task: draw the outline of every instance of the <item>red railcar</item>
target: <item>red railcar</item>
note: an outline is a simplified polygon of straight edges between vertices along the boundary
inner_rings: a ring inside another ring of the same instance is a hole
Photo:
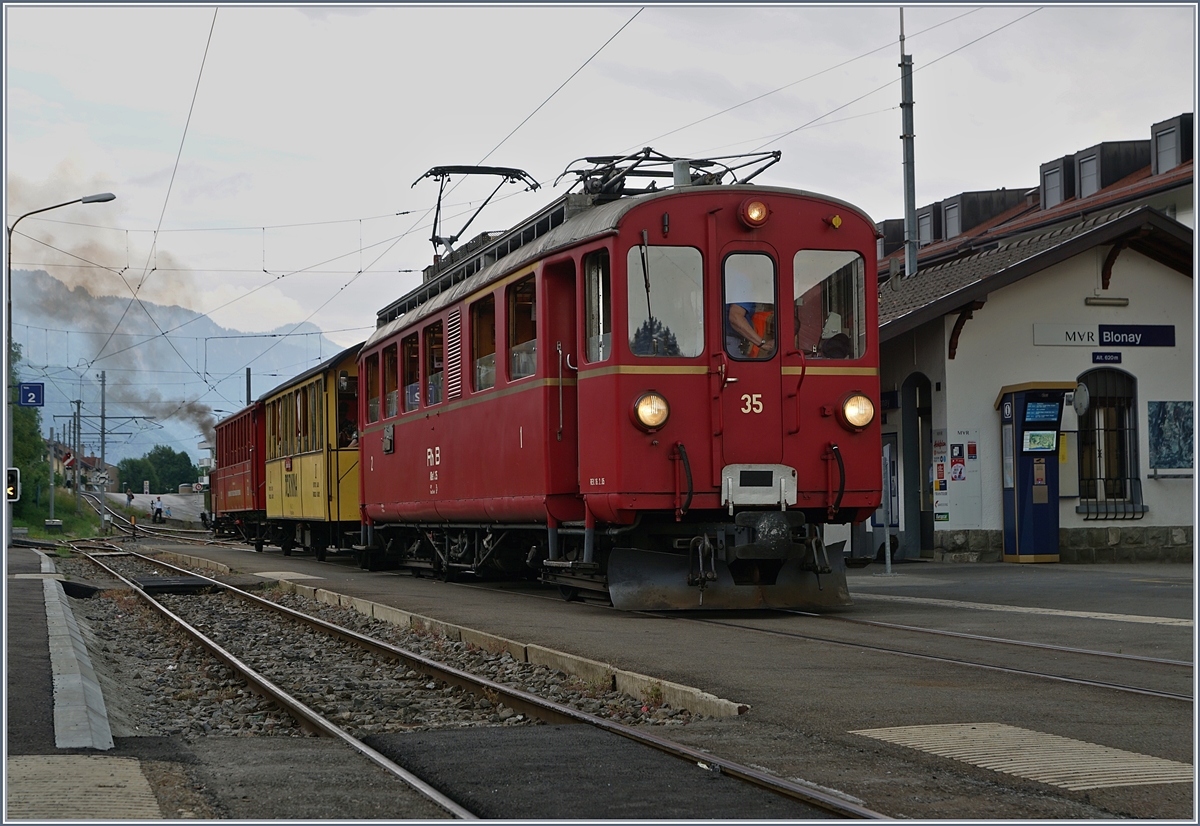
[[[361,552],[363,564],[429,567],[439,572],[534,569],[568,596],[601,591],[619,608],[828,607],[849,604],[842,556],[823,547],[821,524],[862,521],[880,504],[878,381],[874,224],[848,203],[802,191],[741,184],[721,185],[713,163],[692,163],[681,178],[680,162],[647,153],[627,163],[607,157],[579,176],[587,192],[566,195],[506,234],[484,236],[428,270],[422,287],[379,312],[378,327],[360,352],[361,490],[368,542]],[[678,185],[629,195],[628,180],[657,160],[670,161]]]
[[[236,536],[256,543],[260,551],[262,540],[260,526],[265,518],[266,501],[265,478],[265,419],[262,402],[256,402],[216,424],[215,431],[215,467],[210,473],[210,489],[214,533],[219,536]]]

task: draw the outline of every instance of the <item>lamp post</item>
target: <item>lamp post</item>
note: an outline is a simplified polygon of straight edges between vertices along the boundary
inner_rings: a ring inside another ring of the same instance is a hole
[[[6,405],[11,405],[10,370],[9,360],[13,342],[12,326],[13,322],[12,293],[12,242],[15,229],[21,220],[32,215],[79,203],[100,203],[114,200],[116,196],[111,193],[100,193],[28,212],[18,217],[7,230],[6,288],[7,307],[6,344],[3,356],[4,381]],[[6,409],[5,467],[11,467],[13,462],[12,434],[12,411]],[[12,535],[12,504],[6,501],[5,506],[4,538],[6,542]]]

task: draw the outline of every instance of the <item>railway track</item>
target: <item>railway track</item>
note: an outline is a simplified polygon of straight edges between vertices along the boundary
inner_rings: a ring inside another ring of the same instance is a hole
[[[1069,683],[1125,693],[1150,696],[1191,704],[1194,698],[1186,689],[1192,685],[1194,666],[1189,662],[962,633],[905,625],[786,610],[780,614],[808,617],[823,623],[839,623],[893,632],[897,641],[867,640],[755,625],[730,619],[682,617],[670,614],[654,614],[663,618],[735,629],[754,633],[860,649],[990,671],[1001,672],[1042,680]],[[967,656],[947,653],[946,645],[939,654],[927,646],[924,651],[914,640],[924,635],[966,641],[975,645]],[[1023,650],[1031,648],[1054,655],[1059,672],[1053,673],[1015,665],[1023,658]],[[1016,653],[993,654],[990,662],[982,656],[987,649],[1012,649]],[[1118,677],[1101,678],[1083,675],[1101,672],[1111,675],[1118,670]],[[1145,685],[1154,681],[1160,682],[1157,686]]]
[[[286,680],[255,664],[254,648],[263,648],[263,639],[239,640],[232,628],[243,621],[219,622],[216,600],[221,601],[223,611],[236,604],[239,611],[270,612],[295,630],[278,632],[278,639],[293,639],[301,633],[319,633],[368,652],[371,658],[396,661],[409,670],[448,688],[458,696],[473,695],[501,704],[532,720],[558,724],[583,724],[702,767],[811,807],[816,816],[877,819],[884,815],[812,787],[776,777],[752,767],[718,759],[711,754],[675,742],[643,728],[635,728],[439,662],[422,655],[279,604],[212,579],[123,549],[115,543],[91,543],[86,547],[111,554],[103,559],[76,544],[76,550],[112,577],[120,580],[165,619],[176,625],[242,677],[253,689],[287,710],[303,727],[322,736],[337,738],[424,795],[454,817],[471,818],[475,814],[441,793],[324,714],[318,702],[299,699],[305,688],[302,682],[287,688]],[[172,576],[198,579],[218,593],[203,597],[154,597],[140,583],[148,580],[147,570],[168,571]],[[307,665],[310,672],[323,667],[315,662]]]

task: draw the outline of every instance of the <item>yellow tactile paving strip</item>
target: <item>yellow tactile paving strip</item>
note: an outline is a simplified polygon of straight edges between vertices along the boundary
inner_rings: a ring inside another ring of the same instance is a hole
[[[5,821],[18,820],[55,821],[162,819],[163,815],[136,758],[83,755],[27,755],[7,757],[7,772]]]
[[[1124,786],[1194,782],[1196,775],[1192,765],[996,723],[977,723],[915,726],[852,731],[857,734],[954,759],[973,765],[1072,790],[1082,790]]]

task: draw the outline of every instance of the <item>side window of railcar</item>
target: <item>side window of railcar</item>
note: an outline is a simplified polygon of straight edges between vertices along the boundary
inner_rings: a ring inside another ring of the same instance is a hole
[[[768,255],[757,253],[736,253],[728,256],[723,264],[724,314],[723,322],[726,353],[740,359],[765,360],[771,358],[777,349],[776,294],[774,261]]]
[[[508,329],[509,375],[511,381],[533,375],[536,371],[536,357],[537,353],[536,330],[537,313],[535,279],[532,275],[511,285],[508,289]]]
[[[628,325],[629,345],[633,355],[647,357],[694,357],[702,354],[704,349],[703,280],[702,256],[699,250],[690,247],[636,246],[629,250],[627,261]]]
[[[793,261],[794,345],[809,358],[856,359],[864,355],[866,348],[865,301],[865,264],[860,254],[850,251],[800,250]]]
[[[384,416],[389,418],[398,415],[399,409],[398,376],[398,347],[395,343],[384,348],[383,355],[383,385],[385,404],[385,411]]]
[[[418,337],[415,333],[401,340],[401,357],[402,383],[404,390],[403,412],[410,412],[418,409],[420,398],[419,354]]]
[[[432,405],[440,403],[444,396],[444,351],[443,323],[439,321],[428,326],[424,329],[426,390],[426,405]]]
[[[367,406],[367,422],[372,423],[380,420],[380,390],[379,367],[379,354],[371,354],[365,360],[364,367],[366,374]]]
[[[588,362],[598,362],[606,360],[611,353],[612,311],[611,307],[610,262],[608,251],[603,250],[587,255],[584,260],[585,291],[585,318],[586,358]]]
[[[471,325],[472,389],[478,391],[494,387],[495,383],[495,358],[496,346],[495,323],[495,297],[490,295],[472,304],[470,313]]]

